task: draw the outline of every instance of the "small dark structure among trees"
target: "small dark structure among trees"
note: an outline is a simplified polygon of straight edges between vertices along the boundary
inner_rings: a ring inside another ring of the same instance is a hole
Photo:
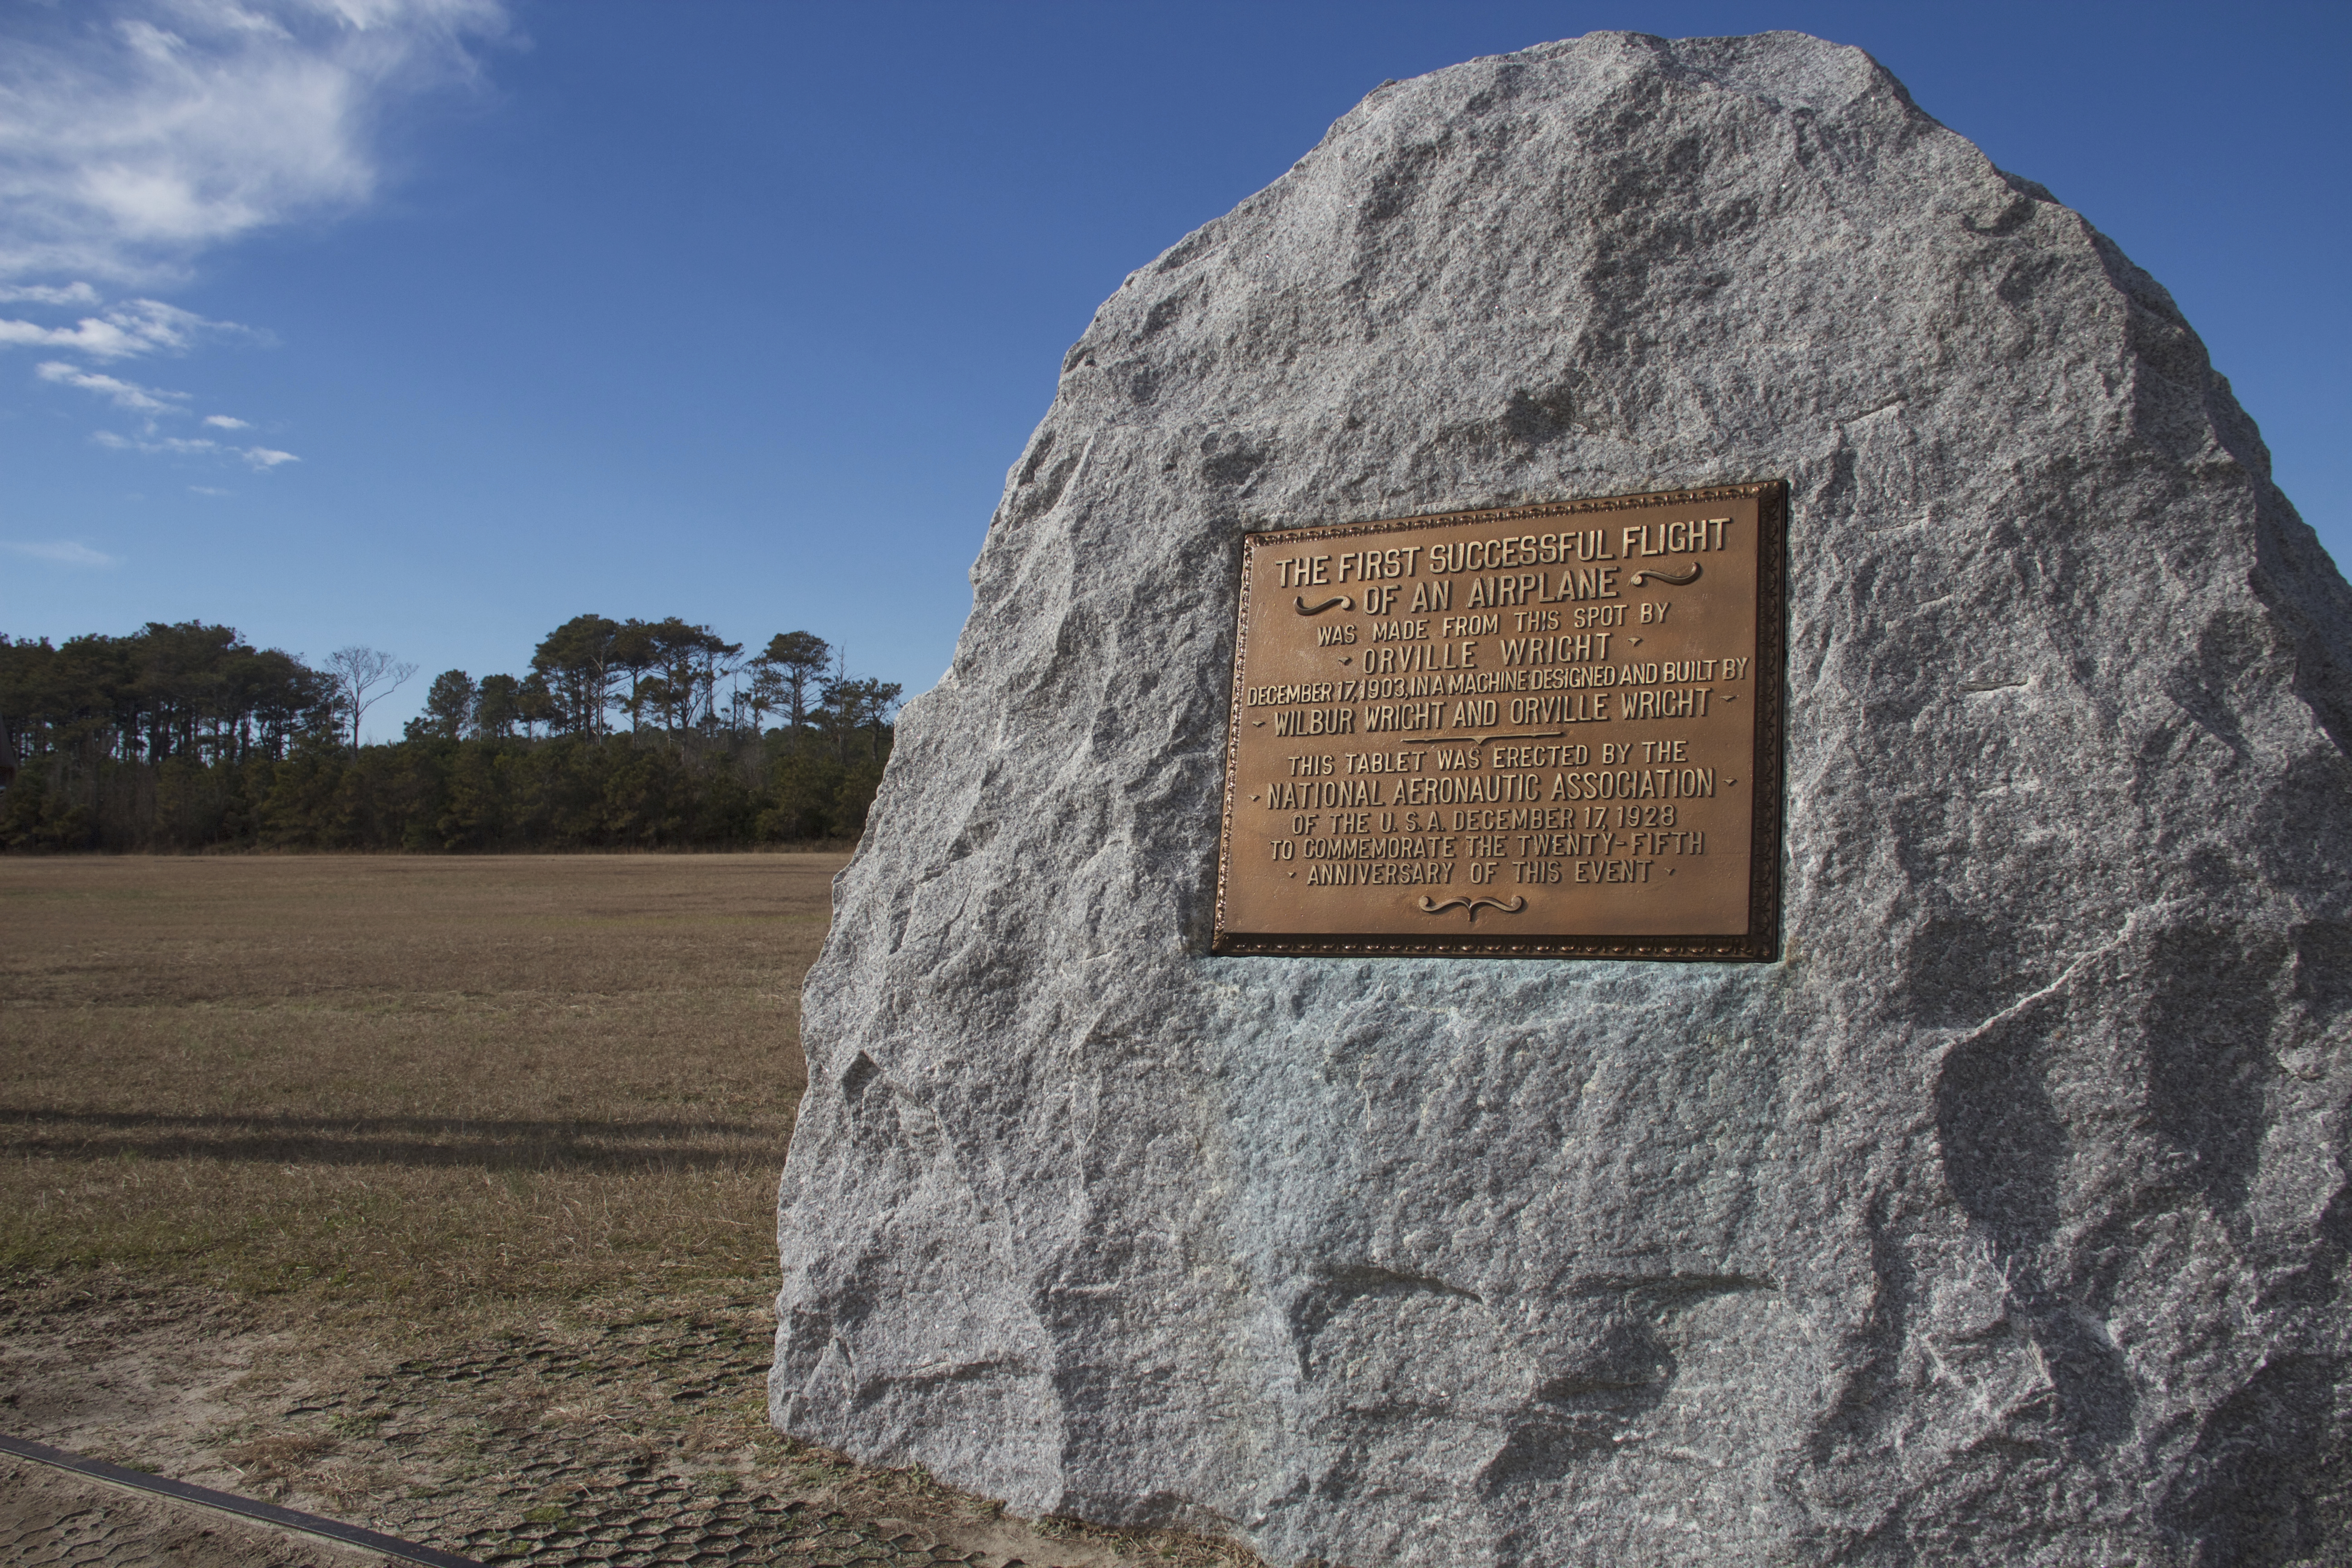
[[[524,674],[442,672],[397,743],[357,744],[360,715],[416,670],[369,647],[341,648],[320,668],[279,650],[255,648],[230,627],[192,622],[50,642],[0,639],[0,731],[13,739],[20,771],[0,797],[0,848],[143,850],[250,847],[437,851],[716,847],[852,837],[860,832],[889,750],[900,686],[851,675],[843,656],[814,633],[784,632],[751,658],[707,626],[677,619],[618,621],[588,614],[563,623],[538,646]]]

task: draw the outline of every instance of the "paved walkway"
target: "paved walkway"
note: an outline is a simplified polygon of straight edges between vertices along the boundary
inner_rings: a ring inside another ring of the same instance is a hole
[[[466,1543],[485,1563],[575,1564],[806,1564],[810,1568],[849,1568],[853,1564],[977,1563],[987,1558],[923,1544],[909,1531],[888,1537],[878,1529],[762,1495],[698,1499],[688,1489],[650,1478],[581,1491],[567,1508],[541,1510],[516,1526],[477,1532],[483,1540]],[[0,1564],[18,1568],[95,1564],[121,1568],[404,1568],[398,1559],[225,1513],[210,1508],[88,1479],[35,1461],[0,1454]]]
[[[216,1511],[147,1496],[81,1478],[35,1461],[0,1455],[0,1564],[19,1568],[91,1564],[114,1568],[399,1568],[383,1557],[236,1519]]]
[[[621,1326],[566,1342],[491,1343],[432,1362],[413,1362],[297,1407],[289,1416],[340,1430],[348,1447],[374,1449],[410,1475],[404,1499],[379,1503],[373,1526],[488,1563],[530,1563],[534,1568],[614,1563],[769,1563],[1002,1564],[1004,1559],[935,1545],[913,1533],[784,1497],[725,1469],[681,1467],[675,1453],[627,1456],[626,1446],[583,1439],[579,1428],[529,1418],[532,1406],[579,1403],[635,1383],[648,1384],[639,1399],[688,1407],[763,1384],[769,1342],[737,1321],[672,1320]],[[471,1419],[478,1446],[470,1464],[449,1443],[460,1412]],[[438,1384],[449,1395],[420,1401],[418,1386]]]
[[[1174,1535],[1129,1535],[1052,1521],[1025,1523],[915,1472],[869,1469],[777,1439],[763,1421],[768,1328],[759,1309],[651,1310],[601,1323],[542,1323],[400,1358],[353,1355],[274,1331],[257,1338],[163,1301],[145,1316],[104,1308],[13,1318],[0,1351],[0,1405],[16,1436],[340,1521],[474,1561],[570,1568],[576,1563],[787,1563],[794,1568],[958,1563],[981,1568],[1264,1568],[1241,1551]],[[374,1563],[384,1559],[172,1500],[155,1500],[32,1461],[1,1457],[0,1568],[16,1563]]]
[[[739,1445],[747,1416],[753,1431],[770,1346],[757,1319],[740,1313],[681,1313],[540,1336],[514,1334],[344,1377],[300,1379],[231,1446],[244,1482],[200,1472],[184,1477],[483,1563],[551,1568],[667,1563],[914,1567],[952,1563],[977,1568],[1106,1568],[1160,1556],[1097,1541],[1048,1541],[1019,1522],[954,1509],[905,1520],[834,1491],[856,1479],[851,1468],[812,1458],[755,1463]],[[381,1555],[0,1453],[0,1565],[93,1563],[341,1568],[388,1562]],[[70,1445],[69,1435],[32,1430],[19,1436]],[[163,1474],[179,1460],[133,1459]],[[712,1420],[721,1406],[747,1406],[732,1420]],[[136,1454],[139,1447],[107,1439],[105,1448]]]

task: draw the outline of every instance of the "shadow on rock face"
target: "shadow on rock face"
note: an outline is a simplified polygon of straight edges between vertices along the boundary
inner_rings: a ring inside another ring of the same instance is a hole
[[[2192,926],[2162,933],[2150,945],[2151,997],[2142,1016],[2147,1060],[2146,1092],[2151,1125],[2192,1159],[2189,1176],[2217,1215],[2232,1215],[2243,1206],[2260,1154],[2265,1079],[2278,1071],[2266,1045],[2275,1027],[2275,988],[2261,984],[2266,972],[2277,969],[2276,954],[2267,964],[2242,952],[2229,932]]]
[[[2193,1568],[2279,1568],[2299,1563],[2339,1563],[2352,1537],[2352,1469],[2345,1462],[2347,1421],[2343,1358],[2293,1356],[2272,1363],[2206,1419],[2181,1481],[2158,1511],[2159,1522],[2194,1542]]]
[[[2017,1317],[2039,1349],[2055,1389],[2060,1424],[2076,1447],[2108,1447],[2130,1435],[2137,1394],[2123,1355],[2062,1287],[2046,1277],[2047,1256],[2059,1226],[2072,1143],[2050,1089],[2049,1076],[2068,1015],[2062,992],[2037,998],[1962,1042],[1948,1055],[1936,1084],[1935,1103],[1946,1178],[1965,1212],[1990,1241]]]
[[[1300,1296],[1289,1318],[1318,1438],[1335,1450],[1319,1485],[1328,1492],[1375,1469],[1390,1472],[1410,1449],[1410,1468],[1423,1470],[1433,1498],[1465,1481],[1482,1497],[1561,1480],[1581,1465],[1608,1462],[1666,1397],[1682,1368],[1671,1342],[1675,1317],[1709,1298],[1770,1289],[1762,1282],[1736,1277],[1670,1276],[1589,1281],[1554,1303],[1534,1332],[1517,1331],[1475,1294],[1444,1281],[1363,1268],[1331,1271]]]

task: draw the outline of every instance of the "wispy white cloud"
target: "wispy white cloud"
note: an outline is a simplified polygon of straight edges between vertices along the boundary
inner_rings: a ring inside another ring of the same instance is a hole
[[[99,445],[148,455],[234,460],[262,472],[300,461],[280,448],[162,433],[159,422],[193,412],[191,396],[88,368],[142,356],[183,353],[210,340],[268,335],[144,296],[108,301],[107,293],[183,278],[205,250],[277,225],[347,210],[368,201],[380,183],[392,110],[423,93],[479,85],[478,52],[509,35],[507,0],[78,0],[72,5],[0,5],[0,352],[16,345],[58,355],[37,367],[42,380],[103,396],[145,420],[140,433],[96,432]],[[215,413],[200,422],[211,433],[250,431],[247,419]]]
[[[478,81],[477,48],[507,34],[503,0],[92,0],[68,6],[12,5],[0,12],[0,278],[89,278],[131,283],[175,278],[204,250],[273,225],[365,203],[381,180],[382,134],[389,109],[420,93]]]
[[[141,436],[127,437],[113,431],[97,431],[91,438],[102,447],[152,455],[235,454],[257,470],[300,460],[291,454],[264,447],[236,447],[210,438],[166,437],[158,430],[162,416],[188,416],[189,394],[142,384],[62,361],[47,361],[36,366],[40,380],[81,389],[107,397],[116,407],[148,416]],[[251,429],[250,422],[226,415],[210,415],[201,420],[204,426],[223,431]]]
[[[186,487],[191,492],[210,497],[222,498],[230,496],[233,492],[226,489],[207,486],[191,485]]]
[[[215,321],[161,301],[142,299],[126,301],[97,316],[83,318],[69,327],[50,327],[28,321],[0,319],[0,344],[23,344],[72,350],[108,361],[149,353],[184,352],[204,340],[229,337],[266,340],[268,335],[234,322]]]
[[[72,327],[51,327],[26,321],[0,319],[0,344],[34,345],[42,347],[79,349],[104,357],[113,357],[118,344],[130,340],[115,326],[96,319],[87,319]]]
[[[237,458],[257,471],[267,471],[286,464],[299,462],[301,458],[291,453],[258,446],[240,447],[201,437],[177,437],[157,435],[152,430],[139,437],[127,437],[115,431],[95,431],[90,439],[96,444],[112,450],[130,451],[150,456],[212,456]]]
[[[37,366],[37,374],[42,380],[75,386],[105,395],[119,407],[152,413],[183,412],[175,404],[186,401],[188,394],[147,387],[103,374],[86,371],[66,362],[46,362]]]
[[[74,542],[61,540],[35,542],[0,542],[0,549],[55,565],[87,568],[104,568],[119,564],[119,558]]]
[[[25,286],[0,285],[0,303],[28,302],[56,306],[97,305],[103,302],[98,291],[86,281],[77,281],[69,285],[58,286],[28,285]]]
[[[205,439],[150,436],[136,437],[125,437],[116,432],[102,430],[93,433],[91,439],[95,444],[110,449],[134,451],[148,455],[187,455],[219,451],[219,443]]]

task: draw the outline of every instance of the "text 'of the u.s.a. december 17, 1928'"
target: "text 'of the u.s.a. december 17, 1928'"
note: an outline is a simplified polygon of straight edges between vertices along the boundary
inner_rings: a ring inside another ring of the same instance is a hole
[[[1213,951],[1225,953],[1478,955],[1738,961],[1773,958],[1779,930],[1785,597],[1785,485],[1775,481],[1248,535],[1244,542]]]

